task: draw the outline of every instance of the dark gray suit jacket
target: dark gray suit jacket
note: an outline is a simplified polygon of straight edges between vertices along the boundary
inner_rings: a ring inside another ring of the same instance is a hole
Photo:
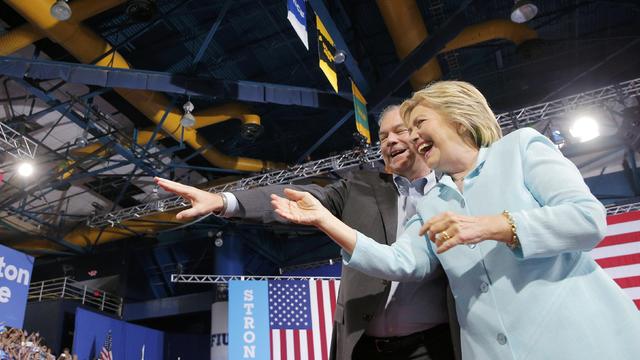
[[[263,222],[273,222],[282,221],[273,211],[270,205],[270,193],[281,194],[284,187],[288,187],[311,192],[328,209],[348,225],[380,243],[392,244],[396,238],[398,216],[397,201],[397,194],[391,175],[372,171],[354,171],[348,178],[324,187],[315,185],[297,186],[270,186],[234,193],[240,204],[240,216],[244,219]],[[386,301],[390,287],[388,281],[371,277],[343,265],[340,287],[334,317],[334,328],[331,346],[331,359],[350,359],[353,349],[373,317],[381,302]]]

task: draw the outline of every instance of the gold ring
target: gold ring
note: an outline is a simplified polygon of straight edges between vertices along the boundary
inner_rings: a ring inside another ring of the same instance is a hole
[[[450,239],[451,237],[446,231],[442,231],[441,234],[441,235],[445,240],[445,241]]]

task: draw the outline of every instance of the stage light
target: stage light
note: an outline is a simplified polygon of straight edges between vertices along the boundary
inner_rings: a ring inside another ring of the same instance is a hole
[[[216,239],[214,241],[214,245],[217,247],[222,247],[224,243],[223,238],[223,233],[222,231],[218,231],[215,236],[216,236]]]
[[[18,165],[18,174],[23,177],[29,177],[33,174],[34,170],[34,168],[32,164],[28,162],[23,162]]]
[[[66,0],[58,0],[51,6],[50,11],[51,15],[56,19],[61,21],[65,21],[69,19],[72,15],[72,11]]]
[[[89,146],[89,140],[87,131],[86,130],[82,132],[82,135],[78,136],[74,142],[79,148],[82,148],[87,146],[88,144]]]
[[[510,17],[513,22],[518,23],[524,23],[534,18],[537,14],[538,10],[537,6],[532,3],[531,1],[527,0],[516,0]]]
[[[346,53],[342,50],[336,50],[336,51],[334,55],[334,62],[335,64],[339,64],[343,63],[346,59]]]
[[[181,119],[180,121],[181,125],[185,128],[191,128],[196,124],[196,120],[195,118],[191,113],[194,109],[194,105],[189,101],[187,101],[183,106],[184,114]]]
[[[578,138],[581,142],[585,142],[594,139],[600,135],[598,123],[592,118],[588,116],[581,116],[575,120],[569,131],[573,137]]]

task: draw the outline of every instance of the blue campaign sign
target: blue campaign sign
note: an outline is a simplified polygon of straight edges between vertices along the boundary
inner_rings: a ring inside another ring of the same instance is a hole
[[[270,352],[269,319],[268,296],[268,281],[234,281],[229,281],[229,287],[228,320],[229,343],[228,350],[229,359],[249,359],[270,360]]]
[[[288,0],[288,13],[287,17],[291,24],[294,30],[301,40],[307,49],[309,49],[308,40],[308,35],[306,27],[307,26],[306,19],[306,5],[304,0]]]
[[[34,258],[10,248],[0,245],[0,323],[9,326],[22,329],[26,305]]]

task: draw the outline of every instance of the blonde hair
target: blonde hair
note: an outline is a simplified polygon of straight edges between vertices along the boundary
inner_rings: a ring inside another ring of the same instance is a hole
[[[400,114],[406,126],[411,126],[409,117],[414,108],[421,104],[436,111],[445,119],[461,125],[466,129],[469,135],[477,147],[484,147],[488,146],[502,137],[502,132],[493,112],[490,108],[485,98],[478,89],[469,83],[461,81],[440,81],[431,84],[414,93],[412,97],[404,101],[400,107]]]

